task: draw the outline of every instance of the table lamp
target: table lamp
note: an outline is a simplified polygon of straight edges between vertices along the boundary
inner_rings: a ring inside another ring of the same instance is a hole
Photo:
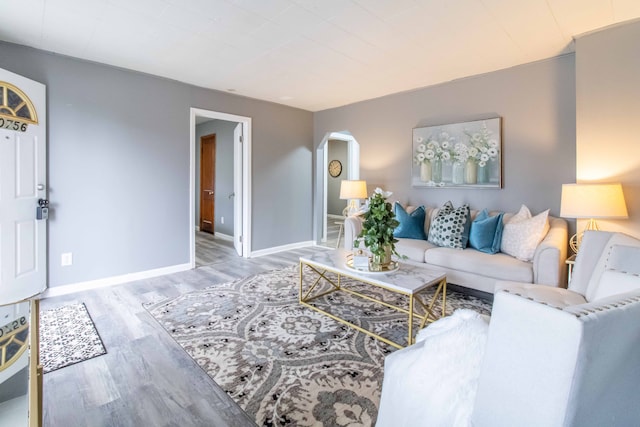
[[[366,181],[362,180],[341,180],[340,194],[339,198],[343,200],[349,200],[349,204],[342,213],[350,216],[356,214],[358,211],[358,206],[356,201],[360,199],[367,199],[367,194]]]
[[[599,230],[595,219],[621,219],[628,218],[628,214],[621,185],[620,183],[614,183],[612,184],[562,184],[562,190],[560,216],[568,218],[589,219],[589,220],[584,230]],[[572,236],[570,240],[570,246],[574,253],[578,252],[582,236],[584,232]]]

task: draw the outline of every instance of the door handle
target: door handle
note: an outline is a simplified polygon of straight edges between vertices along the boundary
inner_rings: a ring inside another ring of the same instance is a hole
[[[214,195],[215,191],[214,193],[214,190],[202,190],[205,192],[209,195]]]
[[[38,205],[36,209],[36,219],[39,220],[46,220],[48,219],[49,211],[49,201],[46,199],[39,199],[38,201]]]

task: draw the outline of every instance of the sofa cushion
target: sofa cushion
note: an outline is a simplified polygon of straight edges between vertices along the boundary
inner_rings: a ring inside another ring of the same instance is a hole
[[[640,257],[640,247],[627,246],[621,245],[613,245],[609,252],[605,267],[606,269],[602,274],[596,288],[592,291],[590,301],[594,301],[614,295],[640,289]]]
[[[470,226],[470,212],[467,204],[455,209],[449,200],[437,213],[431,224],[428,235],[428,240],[435,245],[457,249],[464,249],[467,245]]]
[[[595,291],[591,301],[595,301],[615,295],[624,293],[635,290],[640,289],[640,278],[636,275],[626,273],[613,270],[607,270],[602,274],[599,285]]]
[[[570,285],[571,289],[577,292],[583,293],[588,301],[592,301],[599,286],[602,274],[608,269],[612,269],[620,271],[633,271],[633,258],[626,257],[626,251],[621,247],[640,247],[640,239],[622,233],[586,230],[576,259]]]
[[[425,262],[425,251],[429,250],[437,246],[425,240],[409,239],[403,238],[399,238],[396,244],[396,250],[400,255],[404,255],[410,260],[420,262]]]
[[[469,246],[482,252],[493,254],[499,252],[503,228],[503,213],[491,217],[486,209],[478,214],[471,224],[469,239]]]
[[[533,283],[533,268],[531,263],[522,261],[502,253],[492,254],[484,253],[471,248],[463,250],[457,250],[438,247],[427,250],[424,256],[426,262],[432,265],[476,274],[495,278],[499,280],[509,280]]]
[[[629,274],[636,276],[640,276],[640,263],[638,262],[640,259],[640,246],[634,246],[619,244],[613,244],[609,252],[609,255],[606,261],[605,268],[609,270],[613,270]],[[639,243],[636,239],[636,243]]]
[[[394,213],[399,224],[395,229],[393,235],[397,238],[405,238],[426,240],[426,236],[424,232],[425,210],[423,206],[419,206],[410,213],[405,210],[400,203],[396,202],[394,205]]]
[[[549,224],[548,219],[549,209],[533,217],[526,206],[522,205],[520,211],[509,220],[504,226],[501,243],[501,251],[524,261],[528,261],[532,260],[537,247],[549,230]]]

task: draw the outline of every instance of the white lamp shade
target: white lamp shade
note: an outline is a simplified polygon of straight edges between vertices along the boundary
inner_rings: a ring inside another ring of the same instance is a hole
[[[341,180],[340,195],[340,199],[367,199],[367,194],[366,181],[362,180]]]
[[[563,184],[562,190],[560,216],[568,218],[604,218],[615,219],[628,218],[628,214],[621,185],[618,183],[613,184]]]

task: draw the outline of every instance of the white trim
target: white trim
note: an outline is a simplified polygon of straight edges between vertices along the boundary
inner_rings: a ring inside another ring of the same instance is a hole
[[[195,159],[195,149],[196,145],[195,134],[195,122],[196,116],[241,123],[243,124],[243,174],[242,215],[243,219],[242,224],[242,249],[243,257],[247,258],[251,252],[251,199],[252,177],[251,170],[252,118],[197,108],[190,107],[190,168],[189,191],[189,219],[190,225],[188,229],[193,230],[195,226],[195,174],[196,170]],[[191,268],[195,268],[195,237],[194,233],[190,233],[189,239],[190,243],[190,260]]]
[[[252,162],[252,119],[249,117],[234,116],[242,119],[243,127],[243,196],[242,204],[243,208],[243,235],[241,236],[243,240],[243,257],[248,258],[251,251],[252,236],[251,231],[251,206],[252,172],[251,168]]]
[[[322,172],[323,186],[323,195],[324,193],[323,202],[323,214],[328,214],[328,179],[327,175],[328,171],[328,145],[325,141],[325,147],[323,150],[324,156]],[[327,231],[328,227],[327,220],[327,216],[323,215],[323,222],[322,229],[323,231],[322,235],[321,240],[324,244],[327,240]]]
[[[348,161],[349,165],[348,172],[348,180],[360,180],[360,149],[359,145],[355,139],[352,136],[348,142]]]
[[[177,265],[133,273],[77,283],[66,285],[53,287],[49,287],[46,291],[41,294],[41,298],[48,298],[105,287],[117,285],[130,282],[152,278],[188,270],[192,268],[190,263],[186,263]]]
[[[195,163],[196,153],[195,155],[196,116],[192,107],[190,113],[190,119],[189,164],[189,230],[193,230],[196,226],[195,215],[195,173],[196,167]],[[196,267],[195,254],[195,233],[191,232],[189,234],[189,262],[192,269]]]
[[[232,241],[232,242],[234,241],[234,237],[230,235],[217,232],[214,232],[214,236],[221,239],[221,240]]]
[[[312,241],[306,241],[284,245],[265,249],[263,249],[252,252],[251,257],[259,257],[276,253],[308,247],[312,246],[316,246],[316,242]]]
[[[234,127],[233,136],[233,220],[234,220],[232,233],[233,239],[233,244],[237,254],[241,256],[243,255],[242,235],[243,225],[242,207],[243,181],[242,165],[243,153],[243,123],[236,123]]]

